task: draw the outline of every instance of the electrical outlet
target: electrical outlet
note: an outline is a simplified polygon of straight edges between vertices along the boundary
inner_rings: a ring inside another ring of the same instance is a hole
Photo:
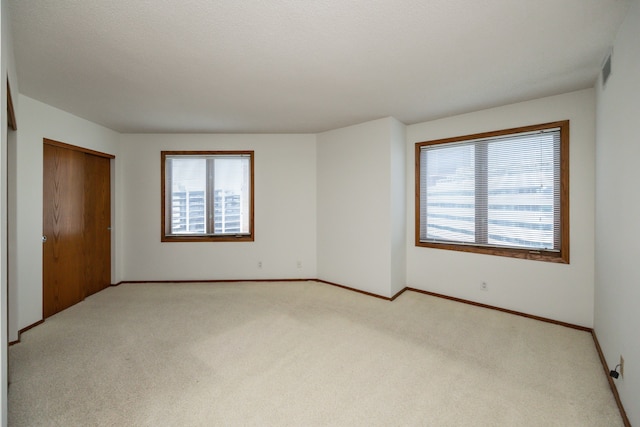
[[[485,281],[481,282],[480,289],[484,291],[488,291],[488,285]]]
[[[298,269],[302,268],[302,261],[297,261],[297,267]]]
[[[620,375],[623,379],[624,377],[624,359],[622,355],[620,355],[620,363],[619,361],[620,367]]]
[[[258,268],[262,268],[263,264],[262,265],[262,261],[258,261],[257,266]]]

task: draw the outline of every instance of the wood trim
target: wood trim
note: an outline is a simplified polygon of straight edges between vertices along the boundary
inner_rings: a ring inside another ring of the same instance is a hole
[[[248,242],[252,242],[255,240],[252,235],[213,235],[191,236],[166,236],[163,232],[162,242]],[[164,214],[162,216],[164,219]]]
[[[380,299],[390,301],[394,301],[406,291],[410,291],[475,306],[494,310],[531,319],[566,327],[587,332],[593,332],[592,328],[569,323],[499,307],[441,294],[410,287],[406,287],[401,290],[391,297],[388,297],[358,289],[337,283],[315,278],[288,278],[286,279],[202,279],[174,280],[153,280],[121,281],[111,286],[118,286],[121,284],[164,283],[227,283],[250,282],[286,282],[309,281],[326,284]]]
[[[12,130],[17,131],[17,124],[14,106],[12,97],[11,90],[8,78],[6,84],[7,90],[7,121],[8,125]]]
[[[229,283],[252,282],[286,282],[309,281],[317,281],[317,279],[309,278],[298,278],[292,279],[287,279],[217,279],[204,279],[200,280],[196,279],[182,280],[136,280],[132,281],[126,280],[111,284],[110,287],[117,287],[124,284],[133,284],[156,283]]]
[[[531,319],[592,333],[594,329],[587,327],[578,325],[512,310],[455,297],[410,287],[406,287],[401,290],[391,297],[388,297],[358,289],[337,283],[315,278],[287,278],[285,279],[198,279],[176,280],[138,280],[134,281],[124,280],[110,286],[118,286],[122,284],[163,283],[228,283],[251,282],[287,282],[308,281],[326,284],[377,298],[390,301],[394,301],[406,291],[410,291],[475,306],[494,310]]]
[[[18,339],[14,341],[9,342],[9,346],[20,343],[21,341],[21,335],[31,329],[39,325],[44,323],[46,321],[43,319],[40,320],[19,330],[18,333]]]
[[[344,289],[362,294],[373,297],[389,301],[392,301],[392,298],[369,292],[361,290],[347,286],[332,282],[319,279],[315,279],[313,280],[319,283],[322,283],[337,287]],[[395,299],[398,295],[404,291],[404,290],[394,296],[393,299]]]
[[[161,242],[163,242],[167,233],[168,229],[167,224],[166,211],[171,208],[167,204],[166,183],[166,151],[161,151],[160,165],[161,179],[161,196],[160,201],[161,225]]]
[[[595,330],[592,330],[591,332],[594,342],[597,351],[608,382],[617,405],[625,427],[631,427],[630,421],[627,416],[619,395],[617,388],[613,379],[609,374],[609,368],[606,362],[603,352],[596,335]]]
[[[286,279],[223,279],[203,280],[194,279],[184,280],[154,280],[122,281],[113,286],[117,286],[121,284],[163,283],[228,283],[251,282],[301,282],[308,281],[321,283],[330,285],[384,300],[393,301],[405,291],[409,288],[405,288],[400,291],[391,298],[350,287],[336,283],[314,278],[288,278]]]
[[[421,182],[420,178],[421,174],[421,144],[416,142],[414,150],[414,173],[415,177],[414,188],[414,241],[416,246],[418,246],[420,242],[420,235],[421,227],[420,214],[421,202],[420,198]]]
[[[415,246],[437,249],[489,255],[508,257],[529,260],[550,262],[554,263],[569,264],[564,259],[564,254],[560,255],[556,252],[546,251],[535,251],[528,249],[506,248],[489,247],[469,244],[458,244],[460,245],[445,243],[431,243],[421,242]]]
[[[394,301],[395,300],[406,291],[410,289],[406,287],[405,287],[390,298],[390,301]]]
[[[43,137],[43,143],[49,145],[55,146],[67,149],[97,156],[111,159],[115,159],[115,155],[113,155],[73,145],[62,142],[49,139]]]
[[[255,174],[255,152],[256,151],[252,150],[250,160],[250,178],[249,176],[250,184],[250,192],[249,196],[250,200],[249,226],[251,238],[251,242],[255,240],[255,225],[254,221],[255,209],[255,182],[254,178]]]
[[[494,137],[520,133],[531,132],[558,127],[563,127],[564,125],[569,123],[569,120],[561,120],[563,121],[558,121],[540,124],[524,126],[513,128],[465,135],[421,142],[416,143],[422,145],[434,145],[446,143],[466,141],[490,138]]]
[[[38,321],[19,330],[18,334],[20,335],[21,334],[45,322],[45,321],[46,320],[42,319]]]
[[[561,262],[568,264],[570,263],[570,197],[569,193],[570,165],[569,161],[570,141],[570,121],[557,122],[561,129],[561,135],[560,152],[561,160],[560,171],[561,175],[560,180],[560,199],[561,213],[560,224],[561,228],[560,232],[561,236],[560,255]]]
[[[409,287],[408,286],[407,290],[432,296],[475,306],[494,310],[527,318],[570,328],[587,332],[591,332],[592,328],[582,326],[543,317],[529,314],[517,311],[489,305],[455,297],[445,295]]]

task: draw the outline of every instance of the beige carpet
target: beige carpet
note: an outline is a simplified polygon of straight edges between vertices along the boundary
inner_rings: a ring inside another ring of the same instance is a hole
[[[393,425],[462,426],[619,426],[622,422],[589,333],[407,291],[393,303],[316,282],[184,284],[128,284],[106,290],[57,315],[22,335],[22,342],[10,348],[9,426],[232,426],[241,425],[284,426],[389,426]]]

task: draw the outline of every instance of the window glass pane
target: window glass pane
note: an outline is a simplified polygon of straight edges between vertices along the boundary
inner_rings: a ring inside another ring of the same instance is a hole
[[[424,150],[422,163],[425,167],[423,187],[426,191],[423,208],[425,225],[422,229],[422,239],[427,240],[466,242],[475,242],[475,173],[474,146],[470,144],[444,147],[434,146]]]
[[[171,187],[171,234],[202,234],[206,233],[205,221],[206,217],[206,158],[167,158],[170,173],[168,177]]]
[[[556,178],[560,175],[555,171],[554,160],[556,145],[554,134],[536,134],[503,141],[493,142],[488,145],[488,244],[550,250],[554,249],[555,196]]]
[[[214,158],[214,227],[216,233],[249,233],[249,226],[250,165],[248,157],[234,157],[222,158]]]

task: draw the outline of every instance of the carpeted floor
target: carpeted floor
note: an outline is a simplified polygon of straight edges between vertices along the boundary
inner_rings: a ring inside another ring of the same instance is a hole
[[[589,333],[408,291],[393,303],[316,282],[188,284],[129,284],[104,290],[22,335],[22,342],[10,347],[9,426],[313,426],[318,425],[351,426],[425,425],[430,426],[622,426],[622,421]]]

